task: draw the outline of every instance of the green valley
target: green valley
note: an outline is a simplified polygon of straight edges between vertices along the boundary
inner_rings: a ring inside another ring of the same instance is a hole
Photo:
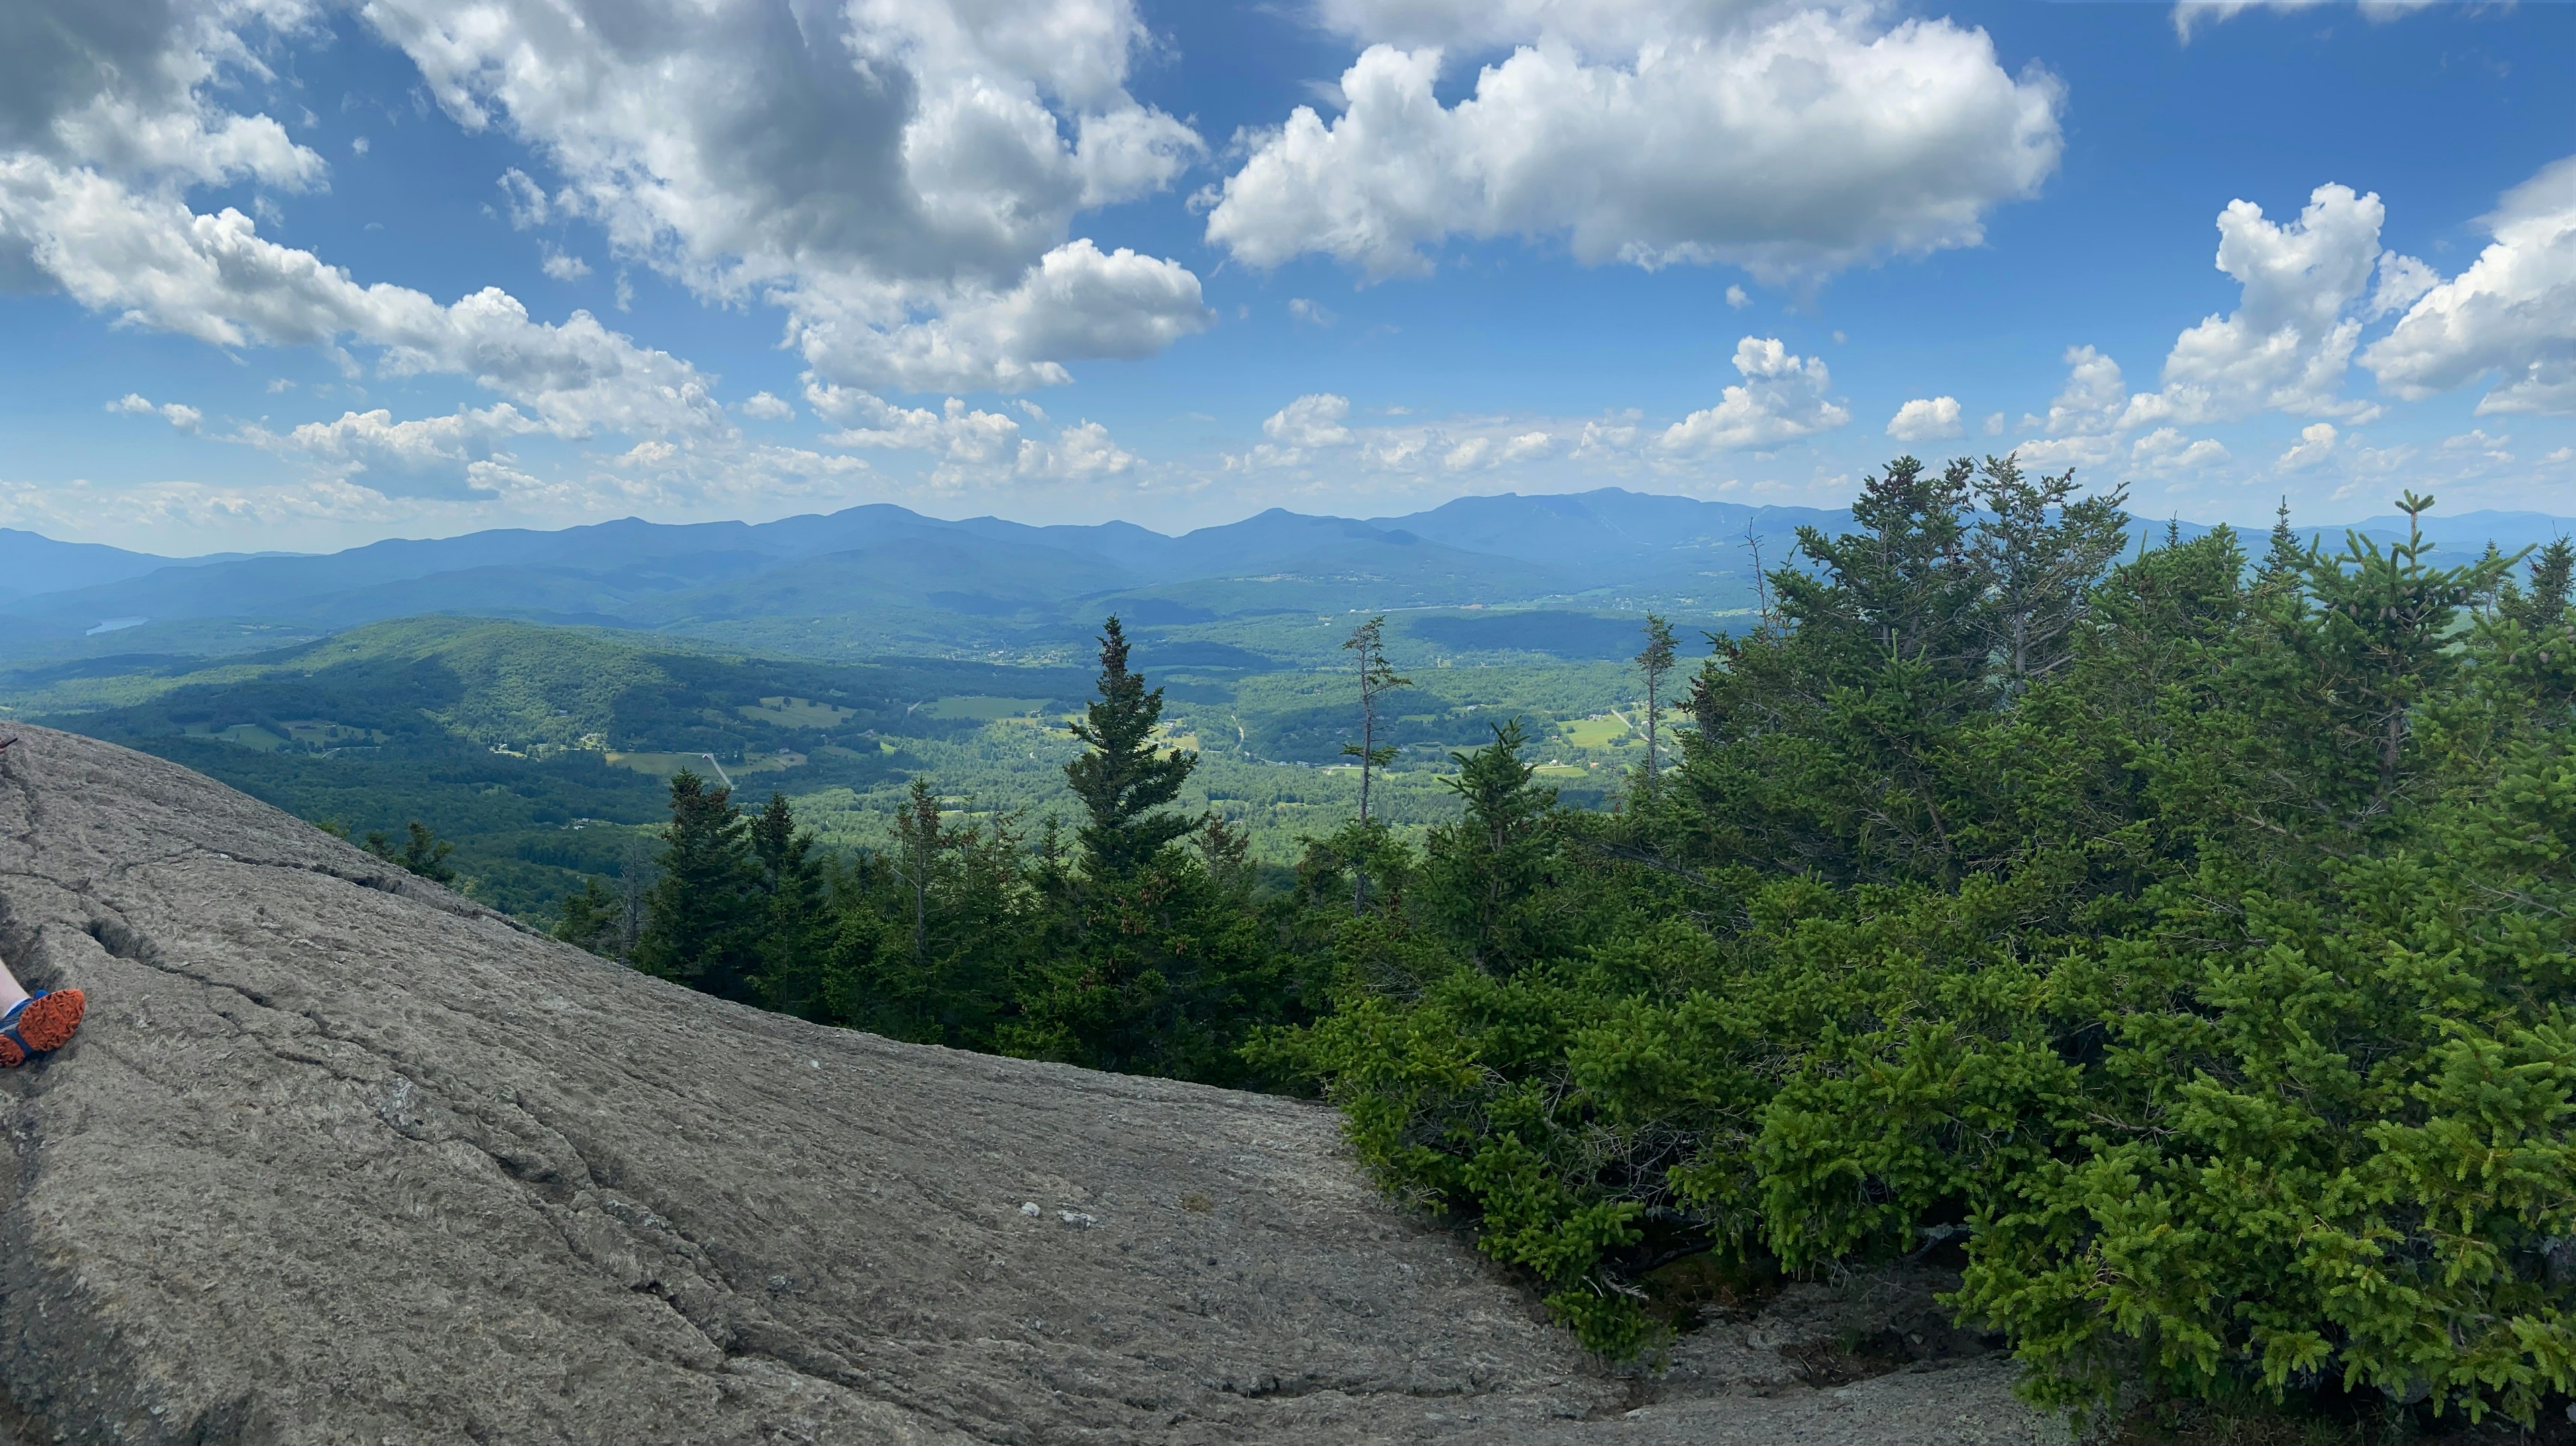
[[[979,663],[948,659],[818,660],[739,652],[665,635],[452,617],[377,622],[301,646],[216,658],[152,655],[27,665],[0,674],[0,709],[165,755],[354,838],[420,821],[458,847],[451,861],[470,890],[499,908],[545,920],[588,876],[618,877],[665,814],[665,779],[683,766],[732,779],[746,798],[780,792],[831,847],[881,849],[908,780],[923,776],[961,817],[1073,815],[1061,767],[1079,749],[1064,726],[1090,688],[1088,671],[1038,662]],[[1543,610],[1452,610],[1394,615],[1394,649],[1417,683],[1394,694],[1386,737],[1400,749],[1374,807],[1404,837],[1455,814],[1450,753],[1489,741],[1493,724],[1521,718],[1569,802],[1602,803],[1641,756],[1632,668],[1599,655],[1636,647],[1634,618]],[[1150,629],[1138,645],[1138,662],[1167,693],[1166,740],[1203,755],[1183,804],[1227,817],[1248,831],[1255,860],[1282,866],[1353,814],[1358,778],[1340,748],[1357,734],[1352,686],[1335,657],[1354,615],[1238,620],[1218,642],[1206,624]]]

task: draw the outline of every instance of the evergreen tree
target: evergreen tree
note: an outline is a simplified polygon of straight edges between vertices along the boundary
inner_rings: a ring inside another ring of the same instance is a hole
[[[2127,522],[2124,489],[2075,500],[2072,470],[2033,481],[2023,475],[2014,456],[1984,459],[1974,488],[1982,513],[1976,524],[1976,554],[1991,594],[1981,612],[1988,635],[1988,660],[2006,694],[2016,694],[2070,659],[2091,589],[2123,547]],[[2169,526],[2168,547],[2176,540]]]
[[[1250,834],[1245,830],[1233,825],[1220,814],[1213,811],[1206,815],[1192,841],[1203,869],[1219,888],[1237,897],[1248,897],[1253,874],[1250,858]]]
[[[1664,682],[1675,664],[1676,650],[1674,637],[1666,618],[1649,612],[1645,624],[1646,646],[1634,660],[1640,669],[1645,695],[1645,732],[1647,746],[1644,777],[1647,791],[1651,793],[1657,779],[1660,759],[1659,726],[1665,704],[1663,692]]]
[[[2313,606],[2301,609],[2296,598],[2265,600],[2269,645],[2249,648],[2240,662],[2237,707],[2256,724],[2245,761],[2262,792],[2254,812],[2281,837],[2310,839],[2337,856],[2353,846],[2352,834],[2386,834],[2429,782],[2417,746],[2425,701],[2446,691],[2464,660],[2450,636],[2460,611],[2492,592],[2508,563],[2499,556],[2456,568],[2430,567],[2419,518],[2434,500],[2408,492],[2398,503],[2410,520],[2409,538],[2383,551],[2375,541],[2351,533],[2341,559],[2311,554],[2299,591]]]
[[[1098,698],[1088,706],[1085,719],[1067,726],[1088,750],[1064,767],[1068,785],[1085,806],[1089,818],[1078,834],[1092,874],[1113,878],[1134,871],[1194,827],[1187,817],[1158,811],[1174,800],[1197,763],[1197,754],[1176,749],[1159,755],[1152,744],[1163,706],[1162,689],[1146,690],[1142,676],[1128,669],[1129,646],[1117,616],[1109,617],[1101,638]]]
[[[1535,783],[1535,768],[1525,760],[1526,735],[1518,719],[1493,727],[1493,742],[1470,754],[1451,754],[1459,773],[1442,781],[1465,805],[1463,819],[1436,829],[1412,901],[1423,916],[1461,946],[1476,968],[1507,972],[1536,954],[1542,931],[1522,910],[1547,878],[1556,847],[1553,827],[1556,791]]]
[[[582,892],[567,896],[562,903],[554,937],[595,953],[614,956],[621,910],[619,901],[598,876],[589,876]]]
[[[938,797],[927,779],[917,774],[911,781],[905,801],[898,808],[895,819],[896,843],[894,866],[905,886],[910,900],[912,956],[915,969],[926,975],[930,967],[929,939],[931,898],[944,859],[956,842],[943,827]]]
[[[782,793],[774,792],[761,814],[751,820],[748,832],[753,855],[759,867],[759,889],[766,906],[759,920],[760,994],[767,998],[783,979],[812,979],[832,950],[836,929],[828,897],[826,871],[814,852],[814,835],[797,830],[791,808]]]
[[[1969,512],[1976,464],[1960,458],[1936,475],[1911,456],[1896,459],[1864,482],[1852,509],[1859,532],[1829,539],[1812,526],[1799,528],[1799,547],[1812,569],[1783,568],[1771,576],[1783,621],[1833,656],[1836,669],[1874,670],[1886,660],[1925,665],[1935,677],[1955,679],[1982,675],[1988,650],[1988,622],[1983,604],[1988,578],[1971,535]]]
[[[367,851],[416,875],[441,884],[455,883],[458,872],[445,861],[454,849],[453,843],[441,839],[427,826],[416,819],[407,823],[405,840],[397,848],[382,831],[370,831],[362,845]]]
[[[658,877],[647,897],[647,918],[637,945],[637,964],[648,971],[729,998],[744,998],[760,966],[760,927],[765,912],[759,859],[754,854],[747,821],[730,801],[730,789],[709,788],[705,780],[684,768],[670,782],[671,820],[664,830]]]
[[[2537,631],[2561,622],[2570,599],[2571,573],[2576,573],[2576,548],[2565,536],[2551,540],[2529,564],[2529,586],[2527,591],[2508,580],[2501,587],[2501,611],[2530,630]]]
[[[1344,745],[1341,754],[1359,759],[1361,782],[1358,819],[1365,825],[1371,818],[1371,785],[1373,772],[1389,765],[1396,756],[1396,749],[1376,743],[1380,695],[1392,689],[1411,686],[1411,681],[1394,673],[1381,645],[1385,617],[1380,614],[1359,625],[1341,647],[1354,655],[1362,724],[1360,742]]]
[[[2286,497],[2282,497],[2278,507],[2275,523],[2269,535],[2267,551],[2261,566],[2260,577],[2271,588],[2294,586],[2309,564],[2311,550],[2302,543],[2290,525]]]

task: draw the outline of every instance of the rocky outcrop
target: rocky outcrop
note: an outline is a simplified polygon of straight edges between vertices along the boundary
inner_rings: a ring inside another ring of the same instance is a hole
[[[0,1176],[0,1422],[30,1441],[244,1443],[1013,1443],[2033,1441],[2054,1428],[2011,1404],[2001,1363],[1930,1361],[1831,1390],[1734,1360],[1780,1356],[1754,1328],[1709,1340],[1660,1379],[1600,1369],[1455,1238],[1378,1200],[1345,1156],[1330,1112],[1290,1101],[890,1043],[733,1006],[628,972],[542,937],[182,768],[79,737],[26,727],[0,761],[0,954],[34,984],[89,990],[89,1022],[69,1049],[0,1080],[14,1169]]]

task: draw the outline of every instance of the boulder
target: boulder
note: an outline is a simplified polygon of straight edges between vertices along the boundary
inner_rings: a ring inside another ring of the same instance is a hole
[[[2055,1427],[2012,1403],[1999,1361],[1937,1359],[1831,1390],[1745,1371],[1651,1376],[1590,1360],[1457,1236],[1380,1199],[1346,1155],[1332,1112],[1303,1102],[894,1043],[724,1003],[578,952],[178,766],[78,736],[25,726],[0,761],[0,954],[31,987],[82,987],[91,1012],[69,1048],[0,1079],[0,1112],[17,1167],[0,1178],[0,1430],[30,1442],[433,1443],[1016,1443],[2034,1441]]]

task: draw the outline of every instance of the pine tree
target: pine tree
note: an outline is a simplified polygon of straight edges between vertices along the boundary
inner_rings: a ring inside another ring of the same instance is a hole
[[[1650,794],[1658,778],[1659,758],[1659,722],[1664,709],[1663,682],[1675,664],[1675,640],[1667,620],[1650,612],[1645,622],[1646,648],[1634,659],[1640,669],[1645,691],[1645,730],[1647,746],[1644,781]]]
[[[1240,896],[1248,893],[1252,872],[1249,856],[1250,836],[1247,831],[1230,823],[1222,815],[1212,811],[1206,815],[1192,841],[1208,877],[1228,894]]]
[[[1158,755],[1152,744],[1163,706],[1162,690],[1147,691],[1142,676],[1128,669],[1129,645],[1117,616],[1109,617],[1101,640],[1098,697],[1087,709],[1086,719],[1067,726],[1089,750],[1064,766],[1068,783],[1089,814],[1079,834],[1092,874],[1108,878],[1132,872],[1194,827],[1190,818],[1156,811],[1174,800],[1197,763],[1197,754],[1180,750]]]
[[[2340,557],[2311,552],[2299,582],[2314,611],[2289,612],[2279,599],[2272,603],[2279,651],[2262,656],[2247,677],[2256,689],[2249,706],[2266,723],[2263,733],[2275,755],[2256,768],[2255,776],[2288,786],[2273,802],[2284,809],[2275,826],[2290,833],[2288,819],[2305,814],[2335,852],[2352,847],[2352,836],[2384,833],[2425,784],[2417,753],[2418,716],[2426,700],[2440,692],[2462,664],[2451,637],[2459,611],[2492,592],[2508,561],[2495,557],[2452,569],[2427,565],[2432,548],[2419,523],[2434,499],[2407,492],[2398,503],[2409,519],[2409,538],[2384,550],[2372,540],[2352,532]]]
[[[730,789],[708,787],[705,780],[684,768],[670,782],[671,820],[664,830],[659,878],[648,893],[646,921],[637,945],[637,964],[648,971],[726,997],[741,997],[758,968],[761,915],[760,864],[753,851],[747,821],[730,801]]]

